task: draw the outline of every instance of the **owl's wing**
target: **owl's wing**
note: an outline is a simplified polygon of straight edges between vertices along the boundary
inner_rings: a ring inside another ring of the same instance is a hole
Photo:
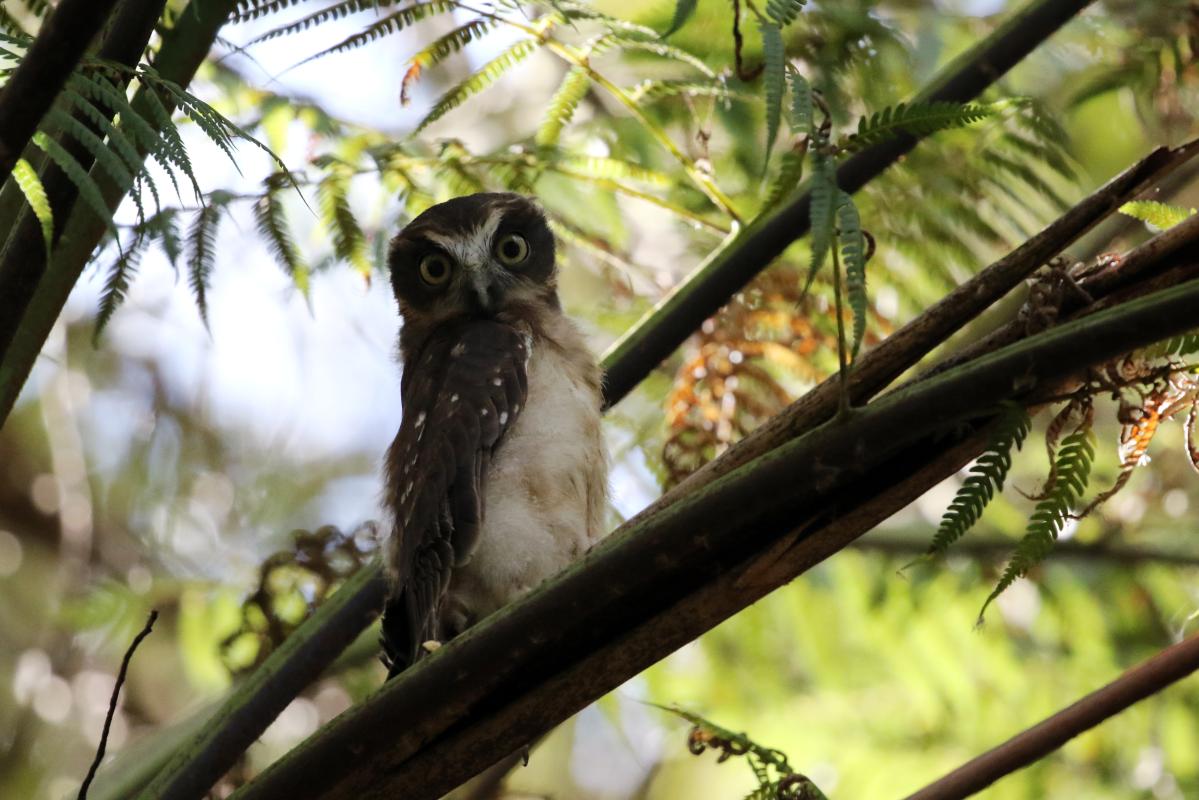
[[[484,484],[489,459],[525,403],[527,391],[526,365],[530,354],[528,337],[510,325],[490,320],[473,320],[443,326],[431,335],[413,361],[405,364],[402,396],[404,403],[402,425],[387,455],[387,502],[396,522],[387,554],[393,582],[383,621],[383,646],[392,676],[416,659],[422,642],[439,638],[437,622],[440,602],[449,584],[452,567],[467,562],[477,543],[483,517]]]

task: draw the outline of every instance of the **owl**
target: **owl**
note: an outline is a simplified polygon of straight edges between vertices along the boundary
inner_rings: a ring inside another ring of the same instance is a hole
[[[391,586],[383,617],[383,649],[390,677],[406,668],[425,650],[452,637],[550,577],[578,557],[602,535],[607,492],[607,459],[601,433],[601,371],[575,325],[563,312],[558,298],[554,240],[545,217],[535,202],[514,193],[481,193],[444,202],[421,213],[392,240],[389,253],[390,278],[403,321],[400,334],[402,422],[385,461],[385,503],[394,521],[385,556]]]

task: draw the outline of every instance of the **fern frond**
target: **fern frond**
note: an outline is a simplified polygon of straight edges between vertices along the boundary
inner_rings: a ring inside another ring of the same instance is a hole
[[[853,314],[853,330],[851,356],[856,359],[865,334],[868,306],[865,269],[866,265],[865,238],[861,226],[860,217],[852,198],[848,193],[839,191],[836,210],[837,224],[837,239],[841,246],[840,254],[846,270],[846,291],[848,302]]]
[[[834,223],[835,201],[838,191],[835,168],[832,156],[818,148],[813,154],[812,163],[812,181],[810,209],[810,242],[811,258],[808,273],[803,291],[805,297],[826,259],[834,236]]]
[[[40,226],[43,236],[48,261],[53,239],[53,213],[44,187],[32,165],[21,157],[14,165],[11,173],[13,180],[24,196]]]
[[[793,133],[803,135],[811,136],[815,135],[815,124],[814,101],[810,83],[795,69],[790,70],[791,105],[789,112],[789,125]]]
[[[517,42],[482,67],[476,72],[443,95],[417,126],[414,133],[418,133],[472,96],[486,89],[511,68],[534,52],[540,43],[532,38]]]
[[[229,21],[235,23],[250,21],[276,13],[306,1],[307,0],[239,0],[237,10],[232,13]]]
[[[366,255],[366,237],[349,204],[348,197],[348,180],[343,176],[335,172],[322,179],[318,186],[318,199],[320,207],[322,222],[330,233],[337,258],[346,262],[369,279],[370,268]]]
[[[1199,329],[1195,329],[1150,346],[1141,351],[1146,358],[1163,358],[1187,356],[1199,351]]]
[[[566,74],[562,82],[551,99],[545,113],[544,119],[536,134],[535,140],[538,146],[553,147],[557,145],[562,131],[570,122],[574,115],[578,105],[586,94],[591,85],[591,80],[587,71],[580,67],[573,67]]]
[[[1184,444],[1189,463],[1195,471],[1199,473],[1199,437],[1196,433],[1196,426],[1199,419],[1199,400],[1190,406],[1184,425]]]
[[[321,9],[290,23],[272,29],[254,38],[246,43],[246,47],[263,42],[302,32],[333,19],[341,19],[356,13],[393,6],[407,0],[345,0]],[[417,2],[398,11],[376,24],[384,23],[388,25],[387,33],[394,33],[423,19],[453,10],[457,4],[452,0],[430,0],[426,2]]]
[[[117,233],[112,218],[112,213],[107,204],[100,188],[74,156],[73,156],[52,138],[39,130],[32,138],[32,142],[46,153],[53,162],[66,174],[79,192],[79,196],[99,220],[103,221],[111,233]]]
[[[109,176],[120,185],[127,185],[133,183],[134,177],[127,164],[119,157],[113,149],[105,145],[99,136],[73,116],[60,108],[54,107],[46,115],[46,119],[62,131],[68,134],[86,149]]]
[[[682,95],[697,97],[707,96],[729,101],[756,102],[761,99],[753,94],[732,89],[723,81],[661,80],[645,80],[627,92],[632,102],[651,101]]]
[[[28,34],[17,20],[6,10],[0,7],[0,30],[18,36],[27,36]]]
[[[142,170],[143,160],[135,145],[118,125],[114,125],[110,115],[93,103],[91,99],[67,87],[63,95],[71,105],[96,126],[107,137],[108,142],[131,170],[138,173]]]
[[[767,191],[767,196],[758,214],[764,214],[775,207],[796,189],[803,176],[805,159],[807,154],[807,144],[810,139],[806,137],[797,141],[793,147],[787,150],[781,158],[779,168]]]
[[[770,154],[776,140],[781,121],[783,97],[785,86],[785,69],[786,61],[781,29],[773,24],[761,23],[760,28],[762,38],[764,71],[763,81],[767,123],[767,140],[764,159],[764,163],[768,163]]]
[[[178,209],[165,209],[145,222],[143,228],[150,234],[157,237],[162,248],[173,268],[178,270],[179,260],[183,253],[184,244],[178,217]]]
[[[190,182],[197,200],[202,201],[203,193],[196,178],[187,149],[177,128],[172,121],[170,113],[155,90],[150,89],[143,93],[158,129],[158,145],[155,151],[161,153],[163,159],[176,167]],[[167,171],[174,181],[174,170],[168,167]],[[175,187],[178,194],[178,186],[175,182]]]
[[[980,518],[987,504],[1001,491],[1012,464],[1012,451],[1020,449],[1031,428],[1031,420],[1025,408],[1018,403],[1008,402],[1003,404],[983,453],[977,459],[942,517],[937,531],[927,552],[931,557],[943,556],[951,545],[967,533]]]
[[[973,103],[934,102],[930,103],[902,104],[885,108],[871,115],[860,118],[857,131],[846,138],[840,148],[851,152],[893,138],[902,134],[916,134],[925,135],[945,129],[964,127],[996,114],[1001,107],[1007,107],[1007,103],[982,104]]]
[[[1119,208],[1119,212],[1137,219],[1159,230],[1166,230],[1180,223],[1189,217],[1197,213],[1195,209],[1158,202],[1158,201],[1129,201]]]
[[[678,30],[693,16],[698,4],[698,0],[676,0],[675,6],[671,22],[667,30],[662,33],[663,38],[669,36]]]
[[[133,242],[129,244],[112,265],[102,291],[92,338],[93,346],[97,346],[102,335],[117,308],[125,301],[132,278],[140,265],[141,258],[150,239],[140,231]]]
[[[785,27],[796,20],[807,0],[767,0],[765,11],[767,15],[781,27]]]
[[[1055,462],[1057,478],[1052,492],[1035,506],[1024,535],[995,588],[984,603],[979,616],[980,621],[991,603],[1017,579],[1024,576],[1051,552],[1059,534],[1070,515],[1071,508],[1078,502],[1088,483],[1094,458],[1094,433],[1088,428],[1073,432],[1063,440]]]
[[[593,48],[595,52],[600,52],[617,46],[622,52],[635,51],[644,52],[664,58],[686,64],[711,79],[716,79],[716,74],[703,60],[691,53],[678,47],[666,44],[655,39],[648,40],[639,36],[628,36],[618,33],[607,36]]]
[[[220,220],[221,206],[216,203],[211,202],[198,211],[187,238],[188,253],[187,257],[188,279],[200,316],[205,328],[209,328],[207,296],[211,273],[215,264],[216,246],[216,235]]]
[[[572,171],[592,178],[614,180],[629,180],[661,187],[671,186],[674,180],[665,173],[642,166],[629,161],[613,157],[583,156],[565,156],[554,163]]]
[[[994,149],[989,149],[981,152],[981,159],[985,163],[1023,183],[1035,192],[1049,200],[1057,208],[1066,208],[1070,206],[1065,199],[1032,168],[1028,164],[1004,154]]]
[[[309,271],[302,258],[288,227],[283,205],[278,195],[287,183],[282,176],[273,175],[266,180],[267,190],[254,205],[253,213],[257,229],[267,243],[268,249],[301,292],[307,297]]]

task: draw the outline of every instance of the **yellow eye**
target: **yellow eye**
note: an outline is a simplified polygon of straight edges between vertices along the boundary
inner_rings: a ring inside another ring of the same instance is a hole
[[[424,282],[432,286],[438,286],[445,283],[449,279],[451,272],[451,264],[446,256],[434,253],[425,256],[421,261],[419,267],[421,277]]]
[[[523,262],[529,256],[529,246],[527,240],[519,234],[511,233],[499,238],[495,249],[496,255],[501,262],[509,267]]]

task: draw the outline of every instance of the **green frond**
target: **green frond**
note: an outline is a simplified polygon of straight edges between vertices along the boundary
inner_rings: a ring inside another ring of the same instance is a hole
[[[216,235],[220,220],[221,206],[215,203],[210,203],[198,211],[187,238],[187,257],[188,279],[201,319],[206,329],[209,328],[207,296],[211,273],[215,264],[216,248]]]
[[[850,194],[838,191],[836,215],[837,219],[837,238],[840,245],[841,260],[846,270],[846,291],[848,302],[853,314],[853,328],[851,356],[856,359],[865,334],[868,306],[866,290],[866,247],[859,214]]]
[[[237,8],[230,17],[230,21],[236,23],[250,21],[276,13],[306,1],[307,0],[239,0]]]
[[[183,252],[183,242],[179,220],[179,209],[169,208],[163,210],[147,220],[141,227],[149,238],[157,239],[172,266],[177,270],[180,258]]]
[[[196,198],[202,201],[203,193],[196,178],[187,149],[177,128],[171,118],[171,114],[163,103],[156,90],[149,89],[143,93],[158,128],[158,144],[154,152],[161,153],[163,160],[167,161],[181,172],[190,181]],[[168,167],[167,171],[174,181],[174,169]],[[178,186],[176,182],[175,187],[178,194]]]
[[[594,178],[613,180],[630,180],[662,187],[672,186],[673,181],[670,175],[619,158],[575,155],[569,155],[559,159],[554,163],[579,174]]]
[[[764,214],[775,207],[784,199],[794,192],[802,179],[804,171],[804,164],[807,153],[807,138],[799,140],[792,148],[787,150],[781,158],[779,168],[769,186],[765,200],[758,214]]]
[[[611,34],[601,43],[597,44],[594,49],[597,53],[616,46],[623,52],[635,51],[647,53],[685,64],[700,72],[710,79],[716,79],[716,74],[702,59],[683,49],[657,40],[648,40],[636,35],[632,37],[618,34]]]
[[[0,7],[0,31],[19,36],[28,34],[17,20],[6,10]]]
[[[975,103],[934,102],[930,103],[902,104],[885,108],[871,115],[860,118],[856,132],[845,139],[841,146],[844,150],[853,151],[905,134],[916,134],[925,135],[944,129],[964,127],[995,114],[1002,108],[1008,107],[1010,103],[979,104]]]
[[[767,0],[765,13],[781,27],[785,27],[796,20],[807,0]]]
[[[579,67],[573,67],[566,74],[562,82],[551,99],[545,113],[544,119],[536,134],[535,140],[538,145],[544,147],[553,147],[557,145],[562,131],[571,121],[579,103],[586,94],[591,85],[591,80],[587,71]]]
[[[980,612],[980,620],[991,603],[1017,579],[1024,576],[1050,553],[1074,506],[1082,496],[1089,479],[1094,457],[1094,433],[1087,428],[1073,432],[1064,439],[1055,459],[1054,467],[1057,477],[1051,492],[1037,503],[1023,536],[995,588],[985,602]]]
[[[574,0],[531,0],[531,4],[547,8],[558,14],[564,22],[573,22],[582,20],[594,22],[605,28],[608,32],[630,34],[648,39],[655,39],[665,36],[654,29],[647,26],[605,13],[587,3]],[[505,0],[501,5],[523,13],[522,4],[513,0]]]
[[[1046,198],[1057,208],[1064,209],[1069,207],[1069,203],[1028,164],[1018,159],[1002,153],[994,149],[989,149],[982,152],[980,157],[984,163],[989,165],[999,172],[1007,175],[1021,182],[1038,194]]]
[[[116,230],[112,220],[112,213],[107,204],[100,188],[79,162],[57,142],[40,130],[32,139],[33,143],[45,152],[54,163],[62,170],[75,186],[79,193],[79,196],[94,214],[115,234]]]
[[[92,338],[93,346],[97,346],[102,335],[117,308],[125,301],[131,281],[139,266],[141,258],[150,239],[140,231],[137,235],[118,257],[109,270],[101,295]]]
[[[816,131],[815,124],[814,101],[810,84],[803,75],[793,68],[790,72],[791,103],[789,113],[789,124],[793,134],[814,136]]]
[[[767,140],[764,159],[764,163],[768,163],[770,154],[776,140],[781,121],[783,97],[785,86],[785,71],[786,61],[781,29],[774,25],[760,23],[763,47],[763,81],[767,123]]]
[[[695,97],[712,97],[728,101],[757,102],[761,99],[754,94],[730,88],[723,80],[711,81],[671,80],[644,80],[627,92],[632,102],[653,101],[683,95]]]
[[[38,176],[36,171],[27,160],[21,158],[14,164],[11,175],[15,183],[22,193],[39,223],[45,244],[48,260],[53,239],[53,213],[43,185]]]
[[[1141,351],[1146,358],[1165,358],[1186,356],[1199,352],[1199,328],[1170,338],[1146,348]]]
[[[671,22],[667,30],[661,34],[664,37],[670,36],[682,27],[690,18],[694,13],[698,4],[698,0],[676,0],[674,11]]]
[[[361,31],[344,39],[339,43],[297,62],[297,66],[331,55],[348,52],[369,43],[400,31],[415,21],[439,12],[432,3],[414,18],[405,9],[390,15],[368,26]],[[460,50],[471,41],[480,38],[497,24],[494,20],[476,18],[438,38],[412,58],[409,72],[422,70],[438,63],[450,55]],[[405,75],[405,86],[411,81]]]
[[[407,0],[345,0],[321,9],[290,23],[272,29],[248,41],[246,47],[262,42],[302,32],[333,19],[341,19],[356,13],[394,6]],[[385,24],[387,33],[394,33],[426,18],[451,11],[457,6],[452,0],[430,0],[426,2],[413,3],[369,27]]]
[[[476,72],[443,95],[416,128],[414,133],[418,133],[472,96],[486,89],[511,68],[534,52],[539,46],[538,40],[526,39],[517,42],[482,67]]]
[[[967,533],[980,518],[987,504],[1001,491],[1012,464],[1012,451],[1020,449],[1031,428],[1031,420],[1025,408],[1017,403],[1005,402],[992,428],[989,440],[983,452],[977,459],[942,517],[938,529],[928,550],[929,556],[943,556],[951,545]]]
[[[265,240],[271,253],[301,292],[307,297],[309,271],[290,232],[282,202],[278,196],[287,183],[278,177],[272,176],[266,180],[267,190],[254,205],[253,213],[257,230]]]
[[[128,166],[116,153],[113,149],[106,146],[101,138],[87,126],[71,115],[60,108],[54,107],[46,115],[46,119],[80,144],[95,158],[97,164],[115,181],[120,185],[128,185],[133,183],[134,177]]]
[[[1159,230],[1166,230],[1180,223],[1196,213],[1196,209],[1173,205],[1155,201],[1140,200],[1127,202],[1120,207],[1119,211],[1124,214],[1135,218]]]
[[[996,145],[1018,153],[1042,163],[1067,180],[1076,180],[1077,172],[1068,160],[1065,150],[1058,141],[1033,138],[1011,131],[1005,131]]]
[[[110,114],[106,112],[96,105],[87,97],[67,87],[63,95],[71,105],[95,125],[108,140],[109,144],[124,161],[129,168],[136,173],[142,170],[143,160],[135,145],[128,137],[120,126],[113,124]]]
[[[317,192],[322,222],[330,233],[337,258],[348,263],[366,277],[370,276],[370,266],[366,256],[366,237],[349,204],[348,197],[349,182],[345,176],[332,172],[320,181]]]
[[[832,156],[818,148],[812,154],[812,179],[810,213],[810,241],[811,257],[808,274],[803,291],[805,296],[827,258],[834,234],[834,222],[835,202],[838,190],[836,179],[835,165]]]

